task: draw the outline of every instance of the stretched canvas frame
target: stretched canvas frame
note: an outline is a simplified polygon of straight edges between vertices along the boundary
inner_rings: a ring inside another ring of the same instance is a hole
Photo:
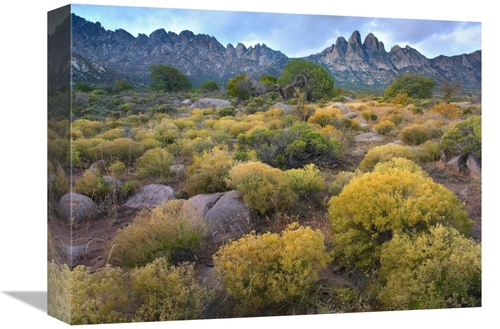
[[[75,282],[71,275],[92,248],[104,247],[104,243],[100,237],[78,236],[77,232],[81,232],[84,224],[90,229],[98,223],[93,222],[94,218],[80,218],[80,206],[83,207],[88,200],[85,198],[80,200],[74,195],[66,194],[74,189],[76,169],[72,160],[74,155],[72,142],[75,132],[74,128],[73,107],[75,106],[73,72],[71,26],[58,25],[58,29],[66,29],[67,33],[61,34],[61,38],[57,40],[49,38],[48,51],[48,70],[49,74],[48,85],[48,110],[49,134],[56,132],[59,138],[56,140],[49,135],[49,169],[48,188],[49,192],[48,207],[49,233],[48,247],[49,259],[49,301],[48,306],[50,315],[72,324],[76,310],[71,307],[71,300],[75,295],[71,287]],[[49,26],[56,22],[65,22],[64,18],[71,17],[71,6],[66,6],[48,13]],[[94,273],[95,267],[87,273],[84,269],[81,274],[81,278]],[[101,255],[99,268],[108,260],[105,255]],[[111,318],[110,323],[121,322],[116,318]],[[111,308],[105,312],[108,316],[115,309]],[[113,273],[108,273],[113,280],[120,280],[112,277]],[[232,313],[234,318],[245,314],[238,315]],[[66,162],[69,158],[69,168]]]

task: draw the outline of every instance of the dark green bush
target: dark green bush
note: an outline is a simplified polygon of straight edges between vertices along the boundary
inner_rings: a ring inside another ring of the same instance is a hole
[[[466,155],[471,154],[481,159],[481,116],[473,116],[455,125],[447,131],[445,133],[441,138],[440,147],[443,152],[449,157],[460,154],[465,156]]]
[[[431,138],[431,129],[426,125],[416,124],[403,128],[400,133],[400,137],[404,144],[409,145],[419,145],[425,142]]]

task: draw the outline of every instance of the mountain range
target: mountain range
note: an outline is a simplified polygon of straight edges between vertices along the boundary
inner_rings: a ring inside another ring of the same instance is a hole
[[[118,79],[123,79],[136,86],[145,86],[150,82],[148,73],[150,64],[167,64],[175,67],[189,78],[195,87],[208,80],[214,80],[221,86],[225,86],[230,79],[245,72],[250,78],[257,79],[261,76],[267,74],[279,77],[290,59],[286,55],[263,44],[247,47],[241,43],[234,46],[230,43],[225,47],[212,36],[185,31],[178,34],[159,29],[149,35],[141,34],[135,37],[123,29],[113,31],[107,30],[98,22],[94,23],[73,14],[53,34],[48,36],[50,45],[51,38],[57,38],[71,30],[71,55],[49,64],[49,70],[60,70],[59,65],[68,66],[67,61],[71,61],[73,83],[84,82],[93,85],[107,85]],[[434,78],[438,84],[444,80],[461,82],[464,90],[478,93],[481,89],[481,49],[469,54],[453,56],[439,56],[431,59],[427,58],[409,46],[403,48],[397,45],[386,51],[383,43],[370,32],[362,42],[360,32],[354,31],[348,40],[343,37],[338,37],[335,43],[321,52],[302,58],[323,65],[335,78],[335,87],[353,90],[384,90],[399,74],[414,72]]]

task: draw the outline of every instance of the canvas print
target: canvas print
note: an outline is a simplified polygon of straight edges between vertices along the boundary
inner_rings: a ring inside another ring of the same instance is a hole
[[[481,22],[469,22],[314,15],[72,4],[48,12],[47,163],[48,315],[70,324],[95,324],[457,308],[481,308]]]

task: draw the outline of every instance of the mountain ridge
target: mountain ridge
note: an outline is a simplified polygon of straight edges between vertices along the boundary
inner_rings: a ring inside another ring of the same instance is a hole
[[[209,80],[214,80],[222,86],[235,76],[244,73],[255,80],[266,74],[280,76],[286,64],[291,59],[282,53],[259,43],[248,48],[240,42],[235,46],[229,43],[225,48],[214,36],[199,34],[186,30],[178,34],[160,29],[153,31],[150,35],[140,34],[136,37],[121,28],[114,31],[106,30],[99,22],[93,23],[72,13],[72,67],[78,81],[94,84],[105,84],[113,81],[107,81],[106,76],[125,79],[135,85],[147,85],[149,81],[148,71],[151,64],[165,64],[173,66],[189,77],[195,86]],[[481,49],[472,53],[453,56],[439,56],[429,60],[412,47],[395,45],[387,52],[384,45],[373,33],[369,33],[362,42],[360,33],[356,29],[347,41],[343,36],[338,37],[336,42],[319,53],[299,58],[321,64],[334,76],[335,86],[348,89],[383,89],[389,85],[397,75],[410,72],[417,72],[435,79],[438,83],[443,80],[453,81],[460,80],[465,90],[481,91]],[[87,61],[86,67],[98,67],[102,71],[98,74],[90,69],[83,73],[79,68],[83,65],[78,61]],[[108,73],[103,76],[103,70]]]

